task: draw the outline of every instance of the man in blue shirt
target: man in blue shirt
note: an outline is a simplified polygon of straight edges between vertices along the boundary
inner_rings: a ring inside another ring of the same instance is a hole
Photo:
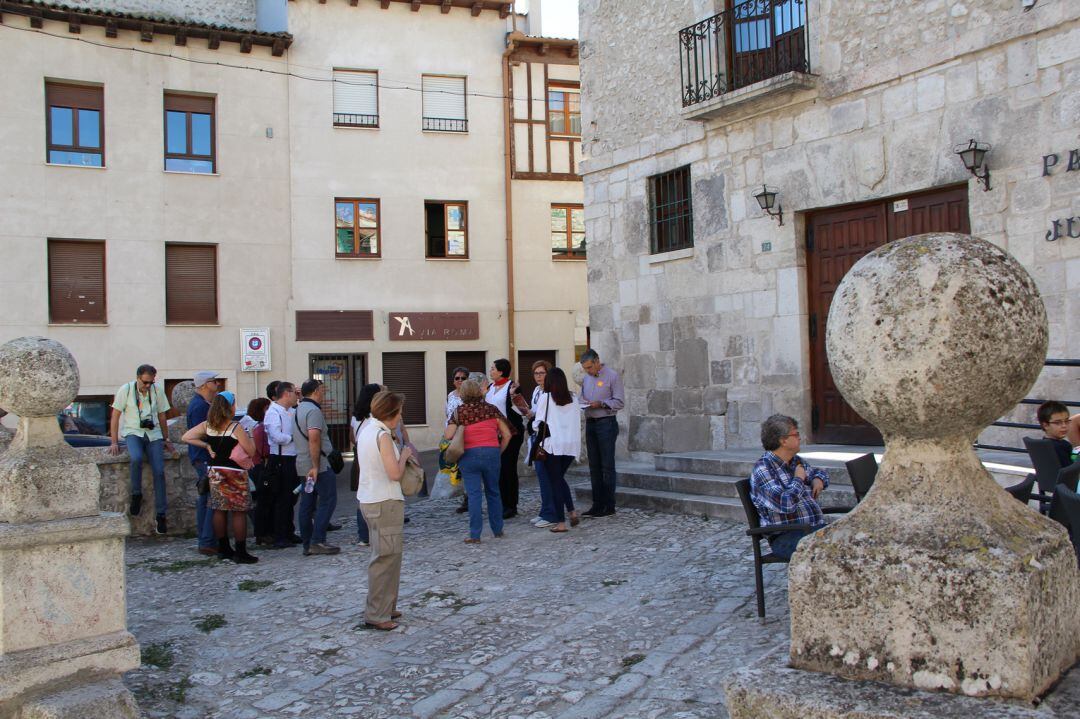
[[[768,536],[773,555],[789,560],[801,538],[824,526],[823,513],[816,500],[829,483],[828,474],[823,470],[812,467],[797,455],[801,440],[796,419],[776,413],[764,421],[761,430],[762,445],[766,451],[754,466],[750,479],[751,498],[760,515],[761,526],[777,528],[777,533]],[[810,526],[784,531],[784,525],[797,525]]]
[[[192,428],[206,421],[211,402],[218,392],[217,374],[209,371],[202,371],[195,374],[194,381],[196,393],[189,404],[186,414],[187,428]],[[213,556],[217,554],[217,544],[212,524],[213,510],[208,507],[209,491],[207,485],[207,491],[199,493],[197,501],[196,514],[198,551],[202,554]],[[197,481],[201,486],[207,478],[210,456],[206,449],[188,444],[189,459],[197,474]]]

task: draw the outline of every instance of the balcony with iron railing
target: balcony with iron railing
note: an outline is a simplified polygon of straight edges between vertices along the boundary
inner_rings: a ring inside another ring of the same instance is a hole
[[[683,115],[691,119],[706,119],[734,102],[780,91],[812,88],[808,42],[808,0],[741,0],[722,12],[681,30],[679,34],[679,45]]]

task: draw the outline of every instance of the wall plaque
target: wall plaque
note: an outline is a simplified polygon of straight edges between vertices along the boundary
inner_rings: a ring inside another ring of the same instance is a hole
[[[474,340],[479,339],[479,313],[398,312],[390,313],[389,330],[389,340],[394,341],[425,341]]]

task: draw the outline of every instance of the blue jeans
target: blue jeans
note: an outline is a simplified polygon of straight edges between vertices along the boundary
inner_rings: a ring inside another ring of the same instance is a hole
[[[500,466],[500,449],[496,447],[475,447],[466,450],[458,463],[468,497],[470,521],[469,528],[470,538],[480,539],[483,523],[482,496],[486,496],[489,522],[493,534],[498,535],[503,532],[503,508],[499,490]]]
[[[124,439],[130,458],[130,480],[131,492],[133,496],[142,494],[142,466],[144,459],[148,460],[151,466],[153,476],[155,496],[155,511],[158,516],[165,516],[167,507],[167,501],[164,466],[164,442],[160,439],[151,441],[144,435],[127,435]]]
[[[566,516],[564,510],[575,511],[571,492],[565,478],[566,472],[572,464],[575,458],[568,455],[551,455],[536,464],[544,465],[546,474],[548,475],[553,497],[554,517],[554,522],[561,523],[565,522]]]
[[[212,520],[213,510],[208,506],[209,493],[197,495],[196,510],[197,538],[198,548],[217,548],[217,541],[214,533]],[[199,460],[193,463],[197,476],[196,484],[208,475],[208,466],[206,462]]]
[[[616,474],[615,465],[615,446],[619,428],[616,418],[612,416],[595,419],[586,419],[586,442],[589,464],[593,509],[604,511],[615,509]]]
[[[312,544],[325,544],[328,525],[337,501],[337,492],[336,475],[330,469],[317,474],[314,491],[309,494],[301,490],[299,515],[300,535],[303,541],[303,545],[306,549]]]
[[[808,530],[799,530],[782,532],[769,538],[769,542],[772,554],[779,558],[786,559],[790,559],[794,553],[801,539],[821,528],[819,527]]]
[[[535,461],[534,465],[540,492],[541,504],[538,516],[544,520],[550,522],[555,522],[556,513],[554,503],[552,487],[544,461]]]
[[[358,504],[358,508],[356,513],[357,527],[357,537],[359,541],[366,543],[370,542],[369,528],[363,516]]]

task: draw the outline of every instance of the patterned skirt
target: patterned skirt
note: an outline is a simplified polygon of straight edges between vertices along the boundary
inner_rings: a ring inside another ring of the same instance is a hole
[[[244,470],[220,467],[210,467],[208,473],[210,487],[209,508],[216,510],[243,512],[249,511],[252,505],[247,474]]]

